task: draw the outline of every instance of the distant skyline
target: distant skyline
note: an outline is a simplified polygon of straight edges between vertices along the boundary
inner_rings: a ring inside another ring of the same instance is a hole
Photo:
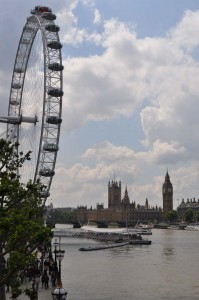
[[[45,0],[41,3],[50,7],[57,16],[56,24],[60,26],[60,38],[63,45],[62,49],[64,69],[63,121],[61,131],[60,148],[48,203],[52,202],[55,207],[76,207],[80,205],[95,206],[97,202],[108,206],[107,185],[114,177],[122,182],[122,198],[127,184],[130,201],[143,206],[147,197],[151,206],[162,206],[162,185],[168,169],[174,192],[173,199],[175,209],[183,198],[199,198],[199,121],[198,114],[199,92],[199,2],[195,0],[122,0]],[[0,30],[1,41],[0,46],[0,92],[1,114],[7,114],[10,85],[15,57],[21,32],[31,9],[40,4],[32,0],[5,1],[0,0],[1,7]],[[0,132],[5,131],[5,125],[0,125]]]

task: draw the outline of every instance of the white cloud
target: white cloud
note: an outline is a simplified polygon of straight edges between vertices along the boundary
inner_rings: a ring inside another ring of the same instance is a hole
[[[182,51],[171,37],[159,38],[145,38],[141,40],[137,39],[136,33],[124,24],[113,20],[108,20],[104,26],[104,32],[100,36],[98,33],[98,42],[102,41],[104,51],[102,55],[97,55],[84,58],[72,58],[65,61],[64,88],[65,92],[64,107],[64,114],[67,121],[67,127],[64,123],[65,130],[70,131],[82,125],[91,120],[100,121],[115,118],[119,115],[127,116],[131,116],[140,106],[146,98],[151,105],[145,105],[141,112],[141,118],[145,135],[145,144],[151,149],[155,141],[161,138],[163,142],[171,143],[177,139],[177,143],[182,147],[186,144],[186,148],[193,144],[190,134],[187,143],[182,133],[194,132],[192,137],[194,141],[198,136],[198,131],[194,130],[198,125],[196,104],[199,94],[197,87],[197,80],[199,73],[198,62],[194,61],[192,57]],[[189,121],[190,115],[194,119],[194,123]]]
[[[112,19],[104,22],[104,31],[100,33],[92,33],[87,39],[95,42],[94,35],[104,49],[104,53],[87,57],[71,58],[64,61],[65,67],[64,82],[65,98],[63,110],[67,124],[63,123],[63,128],[69,132],[91,120],[96,121],[110,120],[121,115],[131,117],[139,110],[145,138],[142,142],[146,151],[136,152],[126,147],[118,147],[108,142],[103,142],[95,145],[86,150],[82,156],[80,165],[76,165],[70,169],[70,180],[76,177],[80,189],[83,189],[85,183],[92,196],[95,190],[102,193],[102,182],[105,190],[107,181],[112,178],[114,173],[125,183],[129,184],[129,188],[131,199],[142,203],[148,196],[150,204],[162,206],[162,199],[161,188],[167,167],[175,168],[170,179],[174,182],[176,191],[179,184],[178,198],[183,197],[183,187],[178,183],[187,179],[191,170],[194,175],[193,183],[189,180],[189,187],[198,192],[195,184],[199,178],[199,174],[195,170],[193,161],[198,158],[199,136],[198,104],[199,92],[198,88],[199,68],[198,62],[191,54],[190,50],[198,45],[197,33],[199,12],[186,12],[182,20],[163,38],[154,37],[138,39],[134,30],[125,24]],[[190,162],[192,166],[190,169],[179,167],[182,163],[187,166]],[[87,197],[87,202],[92,203],[91,198]],[[188,34],[191,39],[185,39]],[[160,171],[162,176],[157,175]]]
[[[186,152],[184,147],[178,145],[177,142],[174,141],[169,144],[170,143],[164,142],[159,141],[161,140],[156,140],[153,145],[153,151],[151,154],[152,159],[153,163],[157,164],[161,164],[166,165],[169,161],[170,165],[171,163],[174,165],[178,163],[183,157],[186,157]]]
[[[96,24],[100,24],[101,22],[101,15],[98,9],[95,9],[94,12],[94,18],[93,23]]]
[[[95,145],[83,154],[80,162],[74,165],[70,169],[65,169],[64,166],[59,164],[56,168],[56,175],[53,182],[52,189],[52,194],[56,194],[60,201],[64,202],[64,199],[67,198],[71,206],[74,201],[69,199],[75,199],[75,205],[80,205],[84,203],[84,197],[88,198],[86,204],[95,206],[97,202],[103,202],[107,205],[107,187],[108,181],[112,179],[115,173],[118,180],[122,180],[126,184],[131,184],[135,181],[139,171],[135,164],[136,158],[134,152],[126,147],[117,147],[109,142],[104,142],[99,145]],[[94,158],[94,164],[92,167],[91,164],[92,158]],[[87,196],[85,195],[87,190]]]
[[[74,46],[75,46],[82,43],[86,38],[88,34],[87,33],[86,29],[81,29],[77,27],[77,18],[74,13],[74,9],[75,9],[78,3],[78,1],[70,1],[68,5],[63,8],[57,14],[58,23],[62,29],[60,33],[60,36],[62,43],[70,44]]]
[[[95,3],[94,0],[81,0],[84,5],[92,8],[95,7]]]
[[[182,19],[177,25],[177,26],[169,31],[168,36],[170,38],[177,44],[177,46],[181,47],[188,51],[191,51],[194,47],[198,46],[198,42],[196,39],[197,33],[198,35],[199,25],[199,20],[198,18],[199,10],[194,12],[194,11],[186,10]]]

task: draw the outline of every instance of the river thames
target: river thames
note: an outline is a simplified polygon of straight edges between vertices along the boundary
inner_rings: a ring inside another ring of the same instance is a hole
[[[151,240],[153,244],[138,246],[128,245],[121,247],[97,251],[85,252],[78,251],[80,247],[94,246],[101,243],[97,241],[79,238],[61,238],[61,248],[65,250],[65,255],[62,264],[62,280],[63,286],[69,293],[67,299],[72,300],[165,300],[190,300],[199,299],[199,232],[183,230],[174,230],[152,229],[152,235],[147,237],[143,235],[143,239],[147,238]]]

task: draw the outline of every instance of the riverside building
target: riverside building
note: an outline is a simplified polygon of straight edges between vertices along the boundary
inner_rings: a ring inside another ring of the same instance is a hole
[[[197,214],[199,211],[199,198],[197,201],[195,198],[191,199],[187,198],[186,202],[183,198],[181,204],[178,206],[177,211],[179,221],[184,221],[184,217],[185,213],[188,209],[191,209],[193,212],[193,219],[197,219]]]
[[[169,177],[168,170],[165,177],[165,180],[162,187],[163,203],[163,212],[165,217],[168,212],[173,210],[173,186],[170,180],[170,175]]]
[[[138,222],[158,222],[163,220],[163,211],[161,207],[150,207],[149,203],[147,198],[144,205],[137,204],[130,200],[128,193],[127,187],[126,185],[125,192],[122,198],[122,186],[121,181],[111,180],[108,184],[108,208],[104,208],[104,204],[97,204],[96,209],[91,208],[89,209],[85,206],[81,206],[77,208],[77,213],[79,221],[84,224],[88,222],[92,222],[96,223],[100,226],[105,227],[111,224],[115,224],[115,223],[119,226],[134,225]]]

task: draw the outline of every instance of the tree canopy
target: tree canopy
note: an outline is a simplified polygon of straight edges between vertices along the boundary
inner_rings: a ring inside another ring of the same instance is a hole
[[[177,211],[176,210],[173,210],[168,212],[167,213],[165,217],[167,222],[168,221],[172,222],[177,221],[178,215],[177,216]]]
[[[31,264],[35,259],[35,249],[44,243],[49,243],[52,236],[51,230],[44,226],[43,217],[45,206],[40,196],[44,186],[41,185],[39,181],[35,183],[30,181],[24,184],[20,182],[20,177],[18,174],[18,169],[23,165],[25,161],[30,160],[31,151],[24,155],[23,152],[18,153],[16,150],[18,148],[18,144],[12,144],[0,138],[0,271],[0,299],[2,300],[6,299],[4,286],[8,282],[17,278],[19,271]]]
[[[77,209],[58,208],[55,208],[52,213],[52,218],[57,224],[57,221],[62,223],[75,222],[75,221],[78,222],[77,217]]]
[[[190,208],[189,208],[185,211],[184,216],[184,220],[187,222],[192,222],[193,221],[194,213],[192,209]]]

